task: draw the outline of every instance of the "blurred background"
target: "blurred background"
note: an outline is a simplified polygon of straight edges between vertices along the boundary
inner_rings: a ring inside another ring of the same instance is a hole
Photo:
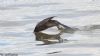
[[[0,0],[0,53],[15,53],[19,55],[20,56],[100,56],[100,19],[100,0]],[[52,16],[56,16],[54,19],[70,27],[75,27],[81,29],[81,31],[76,31],[76,32],[72,34],[66,33],[59,34],[59,31],[54,28],[48,30],[43,33],[33,33],[33,31],[37,23],[46,18]],[[37,40],[36,37],[39,37]]]

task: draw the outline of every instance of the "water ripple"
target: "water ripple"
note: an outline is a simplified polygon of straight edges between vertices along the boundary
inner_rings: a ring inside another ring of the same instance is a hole
[[[74,11],[71,13],[66,13],[68,12],[64,13],[56,13],[55,15],[55,13],[44,15],[36,16],[33,18],[35,18],[39,19],[48,17],[53,16],[57,16],[63,18],[72,18],[84,16],[89,16],[93,15],[100,14],[100,10],[88,10],[84,11]]]
[[[0,33],[0,36],[7,36],[20,37],[31,37],[33,34],[30,32],[19,32],[21,33],[13,32],[3,32],[5,33]]]
[[[30,20],[26,20],[28,21],[0,21],[0,27],[10,27],[19,26],[23,26],[29,24],[30,24],[34,21]]]
[[[0,10],[5,10],[14,9],[18,9],[20,7],[37,7],[49,5],[59,5],[61,3],[37,3],[35,4],[13,4],[4,6],[0,6]]]

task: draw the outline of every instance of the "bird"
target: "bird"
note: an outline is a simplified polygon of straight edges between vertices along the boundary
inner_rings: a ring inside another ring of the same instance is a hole
[[[61,23],[56,20],[51,20],[55,17],[57,16],[52,16],[50,17],[49,17],[39,22],[36,26],[34,30],[34,32],[40,32],[49,28],[52,27],[56,26],[58,29],[59,30],[63,29],[59,26],[63,26],[63,28],[65,31],[66,29],[68,33],[70,30],[72,31],[76,30],[72,28]]]

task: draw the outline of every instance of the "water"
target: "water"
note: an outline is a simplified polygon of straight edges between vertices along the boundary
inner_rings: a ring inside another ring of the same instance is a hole
[[[99,6],[100,4],[98,0],[61,0],[57,1],[59,0],[0,0],[0,53],[14,53],[19,55],[20,56],[100,56],[100,35],[100,6]],[[76,32],[72,34],[64,33],[59,34],[59,31],[54,28],[47,30],[47,32],[44,31],[44,33],[36,33],[37,35],[34,34],[33,31],[37,23],[46,18],[51,16],[58,16],[53,19],[60,21],[58,22],[60,22],[71,27],[76,27],[81,29],[83,31],[76,31]],[[36,40],[36,36],[39,36],[40,38]],[[47,37],[49,38],[46,38]]]

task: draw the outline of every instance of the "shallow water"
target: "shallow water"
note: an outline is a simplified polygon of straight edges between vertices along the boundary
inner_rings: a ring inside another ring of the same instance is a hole
[[[14,53],[19,55],[20,56],[100,56],[100,35],[100,6],[99,6],[100,4],[98,0],[74,0],[76,1],[70,0],[49,0],[51,1],[47,0],[0,0],[0,53],[4,53],[2,54],[9,53]],[[71,27],[75,27],[80,29],[80,31],[76,31],[75,33],[69,34],[65,32],[60,34],[59,35],[59,31],[54,28],[50,29],[43,33],[36,33],[37,35],[34,34],[33,31],[37,23],[42,20],[51,16],[57,16],[53,19],[57,20],[62,23]],[[40,37],[36,41],[36,36]]]

